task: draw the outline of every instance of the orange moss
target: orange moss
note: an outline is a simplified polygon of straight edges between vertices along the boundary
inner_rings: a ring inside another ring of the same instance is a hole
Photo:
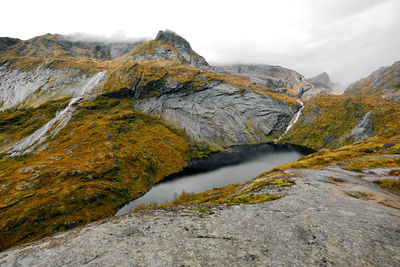
[[[320,168],[332,164],[337,164],[345,168],[352,170],[361,170],[364,168],[379,168],[396,167],[400,166],[400,160],[395,158],[383,158],[378,156],[384,155],[399,154],[400,152],[400,135],[393,138],[372,137],[368,139],[335,149],[324,149],[317,152],[301,158],[297,161],[284,164],[273,169],[271,172],[293,168]]]
[[[54,140],[49,140],[46,149],[36,154],[30,154],[14,158],[4,157],[0,159],[0,228],[1,250],[17,244],[29,242],[51,234],[109,216],[112,216],[121,205],[144,194],[153,184],[169,174],[179,171],[193,158],[201,156],[201,153],[194,149],[184,135],[183,131],[143,113],[133,111],[131,98],[118,100],[101,97],[78,106],[73,118]]]
[[[327,148],[334,148],[350,144],[355,141],[351,138],[341,138],[349,134],[352,130],[367,112],[371,111],[370,116],[373,126],[373,136],[392,137],[400,134],[400,106],[396,103],[377,97],[354,97],[339,95],[320,95],[308,101],[307,102],[298,121],[281,140],[281,142],[292,143],[301,145],[316,149]]]

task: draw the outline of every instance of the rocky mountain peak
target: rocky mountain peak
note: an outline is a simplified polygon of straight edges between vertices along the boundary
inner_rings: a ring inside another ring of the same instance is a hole
[[[188,41],[174,32],[170,30],[163,31],[159,31],[155,39],[157,41],[163,44],[169,45],[176,49],[186,62],[195,67],[208,68],[209,66],[205,59],[193,51]]]
[[[191,52],[193,50],[192,49],[188,41],[183,38],[174,32],[169,30],[165,30],[167,31],[159,31],[155,39],[157,41],[161,43],[170,45],[178,49],[184,49]]]
[[[139,60],[151,61],[156,60],[168,60],[168,61],[188,64],[193,67],[198,68],[209,69],[209,65],[205,59],[201,56],[196,53],[191,47],[188,41],[183,38],[174,32],[169,30],[164,31],[159,31],[155,39],[151,41],[145,42],[141,45],[137,47],[134,51],[128,55],[131,58]]]
[[[332,90],[339,87],[340,85],[341,84],[331,82],[330,78],[327,72],[323,72],[318,75],[312,78],[307,79],[307,81],[313,85],[315,87],[320,88],[324,88],[328,90]]]
[[[311,82],[317,82],[327,84],[331,83],[330,78],[327,72],[323,72],[318,75],[312,78],[308,79]]]

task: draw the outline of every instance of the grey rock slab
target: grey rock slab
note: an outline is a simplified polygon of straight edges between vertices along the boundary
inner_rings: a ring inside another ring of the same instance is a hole
[[[350,175],[332,170],[288,170],[288,174],[296,181],[296,185],[285,191],[286,196],[274,201],[250,205],[241,205],[221,208],[217,207],[212,208],[213,213],[202,216],[193,208],[187,207],[165,210],[157,210],[111,218],[26,245],[14,248],[0,253],[0,265],[5,266],[100,266],[180,266],[184,265],[203,266],[400,266],[400,210],[384,206],[375,202],[354,198],[342,193],[341,187],[331,182],[332,177],[353,183],[359,180]]]
[[[284,102],[276,100],[266,95],[261,95],[249,90],[240,90],[227,83],[219,83],[193,90],[189,92],[184,90],[176,92],[170,92],[158,97],[151,97],[138,100],[135,106],[136,109],[159,117],[185,130],[188,135],[195,141],[208,144],[214,146],[220,146],[225,147],[233,145],[271,141],[273,137],[269,137],[273,130],[282,131],[287,127],[285,119],[291,117],[297,111]]]
[[[7,69],[6,65],[0,66],[0,111],[17,105],[25,103],[24,106],[37,106],[50,100],[79,95],[81,89],[87,84],[91,77],[87,76],[77,69],[71,68],[62,68],[58,69],[46,68],[42,66],[34,70],[26,71],[22,71],[18,69]]]

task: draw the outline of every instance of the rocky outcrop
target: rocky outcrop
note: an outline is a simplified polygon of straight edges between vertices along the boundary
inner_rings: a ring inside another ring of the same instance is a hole
[[[209,69],[209,66],[205,59],[194,51],[192,49],[189,43],[183,38],[175,33],[171,31],[167,30],[168,31],[159,31],[159,32],[154,40],[146,42],[140,45],[133,51],[127,55],[130,58],[137,61],[167,61],[174,62],[177,64],[188,64],[192,67],[196,68]]]
[[[322,73],[312,78],[307,79],[307,81],[313,85],[317,90],[321,92],[321,94],[332,94],[334,90],[338,90],[340,91],[342,86],[338,83],[335,83],[331,82],[329,75],[325,72]]]
[[[383,67],[374,72],[367,77],[360,80],[350,85],[346,90],[344,94],[346,95],[359,96],[366,96],[377,95],[385,99],[391,100],[395,102],[400,102],[400,61],[396,61],[392,66]]]
[[[339,84],[331,82],[328,73],[324,72],[312,78],[307,79],[307,81],[315,86],[315,87],[327,90],[328,91],[335,89],[338,85]]]
[[[227,65],[213,66],[213,69],[219,73],[223,74],[240,75],[247,79],[251,82],[265,86],[276,92],[283,93],[293,96],[305,99],[308,99],[320,94],[330,93],[328,91],[317,89],[311,84],[300,74],[295,71],[278,66],[266,65],[253,65],[239,64],[237,65]]]
[[[210,66],[204,58],[193,51],[189,43],[184,38],[171,31],[167,30],[165,31],[159,31],[155,39],[155,41],[172,46],[178,51],[180,56],[188,63],[193,67],[198,68],[207,68]]]
[[[312,78],[307,79],[309,82],[314,83],[319,83],[323,84],[328,85],[332,82],[330,82],[330,78],[328,74],[329,73],[324,72]]]
[[[186,207],[170,210],[159,210],[116,217],[105,220],[24,246],[14,248],[0,253],[0,266],[54,266],[65,265],[110,266],[133,265],[166,266],[188,265],[199,266],[207,265],[220,266],[290,266],[294,264],[309,266],[395,266],[400,265],[400,257],[398,251],[400,244],[400,209],[384,205],[393,205],[399,207],[400,198],[370,183],[358,178],[361,173],[351,172],[338,168],[328,168],[319,170],[305,170],[301,169],[287,170],[285,174],[297,184],[279,192],[286,195],[278,200],[256,204],[212,208]],[[258,192],[267,192],[276,191],[277,187],[263,187]]]
[[[351,138],[356,142],[368,138],[372,136],[374,130],[373,123],[370,116],[371,112],[372,111],[369,111],[361,118],[357,124],[350,132],[350,133],[341,137],[339,143],[343,143],[346,139]]]
[[[215,81],[196,88],[182,88],[177,91],[171,91],[162,95],[141,99],[136,102],[135,109],[157,116],[174,124],[183,129],[195,141],[208,144],[214,147],[225,147],[233,145],[264,142],[273,140],[275,131],[283,132],[287,126],[288,120],[297,110],[291,107],[284,102],[274,99],[267,95],[258,94],[248,89],[240,90],[230,84],[219,81]]]
[[[4,50],[8,50],[9,49],[20,42],[21,42],[21,40],[16,38],[2,37],[0,37],[0,51]]]

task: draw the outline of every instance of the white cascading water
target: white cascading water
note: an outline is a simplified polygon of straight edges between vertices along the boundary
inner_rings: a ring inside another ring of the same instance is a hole
[[[60,130],[64,128],[71,118],[75,108],[72,106],[80,101],[95,88],[104,76],[105,72],[100,72],[93,76],[77,93],[71,100],[66,108],[56,113],[55,117],[48,122],[29,136],[15,143],[12,147],[0,152],[8,151],[7,154],[11,156],[15,156],[30,152],[31,152],[41,144],[49,137],[54,137]]]
[[[294,115],[290,122],[285,131],[280,137],[275,140],[275,142],[278,142],[290,129],[297,121],[301,114],[302,110],[304,107],[304,105],[302,101],[298,100],[297,101],[301,106],[301,107],[298,112]]]

